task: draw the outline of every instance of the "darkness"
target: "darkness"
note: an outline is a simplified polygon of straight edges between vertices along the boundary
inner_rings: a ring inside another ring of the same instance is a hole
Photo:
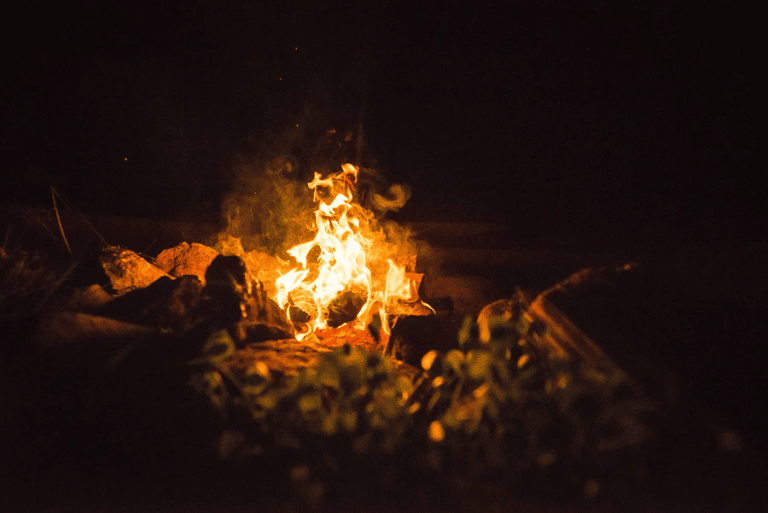
[[[628,241],[687,237],[691,240],[764,241],[765,223],[762,177],[752,156],[757,144],[755,78],[766,59],[755,14],[733,2],[398,2],[389,0],[350,2],[245,2],[201,0],[188,2],[21,2],[5,16],[1,148],[6,178],[2,202],[49,204],[50,184],[82,210],[160,217],[216,216],[221,197],[237,187],[237,163],[250,162],[255,173],[270,157],[291,154],[301,166],[302,179],[311,174],[321,140],[329,129],[354,132],[363,113],[366,143],[363,164],[374,165],[389,181],[411,184],[413,199],[395,218],[402,221],[490,221],[529,226],[530,231],[599,241],[618,238]]]
[[[232,194],[250,195],[275,158],[288,157],[299,166],[295,181],[310,181],[313,170],[327,165],[329,153],[355,155],[356,132],[362,116],[366,143],[361,163],[377,169],[387,181],[409,183],[414,193],[408,205],[390,217],[402,222],[485,222],[513,226],[506,248],[681,255],[683,266],[698,254],[737,253],[737,258],[698,257],[704,268],[720,266],[728,286],[705,291],[712,296],[733,295],[733,325],[723,329],[732,341],[720,350],[726,376],[739,376],[726,392],[765,375],[757,358],[766,331],[768,222],[764,170],[754,157],[760,132],[758,84],[766,64],[763,17],[741,2],[702,0],[463,1],[389,0],[327,1],[143,0],[12,0],[0,24],[3,64],[0,79],[0,203],[51,207],[51,186],[81,212],[218,222],[223,199]],[[765,388],[755,387],[731,405],[749,419],[760,417],[758,431],[764,434],[765,418],[759,406]],[[707,374],[708,385],[717,389],[717,375]],[[680,272],[679,282],[698,274]]]

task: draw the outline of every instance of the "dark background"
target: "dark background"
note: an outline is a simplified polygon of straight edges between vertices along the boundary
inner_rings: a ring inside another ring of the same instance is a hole
[[[374,165],[388,181],[408,183],[414,191],[410,203],[393,217],[402,221],[490,221],[528,227],[528,233],[601,242],[618,239],[663,243],[683,238],[725,245],[735,241],[765,241],[763,174],[751,157],[757,144],[754,83],[766,60],[755,12],[735,2],[422,2],[366,1],[339,3],[315,2],[151,1],[128,2],[18,2],[4,14],[1,149],[5,177],[1,197],[4,202],[50,204],[50,184],[83,211],[159,217],[215,218],[222,198],[240,186],[244,166],[260,174],[259,166],[274,156],[291,155],[299,165],[296,181],[310,178],[313,165],[327,153],[327,131],[354,132],[363,113],[366,144],[363,163]]]

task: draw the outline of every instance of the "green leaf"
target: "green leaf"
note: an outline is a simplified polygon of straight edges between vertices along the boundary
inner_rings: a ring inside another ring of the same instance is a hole
[[[459,346],[462,350],[466,350],[465,349],[469,341],[470,341],[472,329],[474,325],[473,318],[468,315],[464,317],[462,327],[458,333],[458,342]]]
[[[339,416],[339,423],[342,429],[348,432],[352,432],[356,429],[357,425],[357,413],[353,410],[343,411]]]
[[[299,399],[298,404],[300,410],[304,412],[310,412],[319,410],[322,406],[322,400],[320,395],[315,393],[314,393],[304,395]]]
[[[356,346],[352,346],[344,360],[345,366],[352,366],[357,367],[362,369],[366,365],[367,359],[367,353],[361,348]]]
[[[399,376],[395,384],[396,389],[398,393],[402,398],[402,399],[407,400],[413,393],[414,389],[413,382],[409,379],[403,376]]]
[[[481,379],[485,377],[489,374],[492,362],[491,354],[486,351],[475,350],[477,351],[470,351],[467,355],[467,371],[469,379]]]
[[[528,335],[531,325],[531,321],[526,314],[520,316],[514,323],[514,327],[518,333],[522,336]]]
[[[259,396],[255,399],[255,403],[259,406],[265,410],[273,410],[278,402],[278,398],[275,391],[270,391],[266,393]]]
[[[319,360],[317,370],[317,379],[319,384],[338,389],[340,388],[340,381],[338,363],[337,359],[331,354],[322,354]]]
[[[465,361],[465,355],[460,350],[454,349],[449,351],[445,357],[445,362],[449,368],[452,368],[457,375],[462,375],[464,372],[462,367]]]
[[[220,330],[211,334],[206,341],[201,354],[201,359],[211,363],[220,363],[234,353],[235,349],[235,344],[229,334],[226,330]]]
[[[433,366],[439,354],[437,350],[431,350],[425,354],[422,358],[421,363],[423,370],[429,371]]]
[[[256,364],[249,366],[246,370],[242,378],[243,385],[248,386],[262,386],[269,383],[270,373],[269,369],[264,362],[256,362]]]

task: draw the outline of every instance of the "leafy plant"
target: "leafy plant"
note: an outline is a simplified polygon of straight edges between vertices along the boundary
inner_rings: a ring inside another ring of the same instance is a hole
[[[321,355],[316,368],[307,368],[284,386],[259,362],[238,379],[227,373],[217,356],[211,363],[224,378],[212,381],[208,391],[212,401],[226,402],[231,422],[218,441],[219,457],[236,460],[265,459],[277,464],[287,478],[310,487],[316,494],[350,478],[376,480],[379,486],[392,486],[409,476],[461,475],[467,478],[492,478],[523,487],[533,478],[570,492],[591,494],[645,445],[653,435],[648,420],[657,413],[657,405],[636,392],[619,369],[587,367],[576,361],[541,361],[533,340],[545,329],[525,318],[522,310],[517,318],[496,322],[490,344],[479,343],[468,318],[459,333],[457,348],[446,352],[429,351],[422,360],[423,372],[414,382],[396,373],[389,359],[349,345]],[[222,396],[219,384],[226,382],[234,393]]]

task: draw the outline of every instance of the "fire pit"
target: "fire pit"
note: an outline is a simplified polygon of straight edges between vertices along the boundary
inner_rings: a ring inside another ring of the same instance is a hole
[[[642,351],[642,341],[600,320],[627,319],[618,314],[642,309],[657,336],[670,303],[651,311],[661,279],[638,266],[610,265],[611,256],[556,255],[482,246],[482,240],[507,239],[506,227],[422,224],[413,230],[442,244],[421,255],[403,232],[384,227],[354,199],[358,168],[345,165],[339,173],[311,181],[317,205],[314,238],[287,250],[288,259],[244,248],[241,241],[226,234],[203,244],[196,242],[172,245],[152,259],[120,247],[103,248],[99,264],[107,280],[87,286],[79,280],[53,282],[55,302],[42,301],[39,312],[3,320],[20,343],[3,346],[11,400],[4,404],[10,444],[1,445],[4,455],[26,469],[22,476],[42,468],[79,477],[66,485],[74,488],[102,473],[114,485],[127,470],[143,476],[138,491],[163,475],[182,475],[167,489],[187,496],[215,481],[216,487],[199,500],[219,500],[222,490],[248,504],[278,490],[292,504],[363,504],[372,497],[395,508],[448,508],[452,500],[477,507],[477,490],[484,490],[483,506],[520,504],[521,497],[548,498],[553,491],[569,500],[614,502],[653,491],[663,498],[677,495],[676,479],[690,478],[691,467],[681,464],[658,479],[647,470],[667,467],[671,461],[698,461],[712,471],[692,484],[692,490],[750,487],[748,480],[726,477],[732,468],[742,467],[746,442],[740,431],[691,405],[699,396],[679,387],[699,371],[686,374],[655,350]],[[3,271],[13,270],[14,254],[3,249]],[[708,359],[689,356],[686,361],[706,370]],[[593,267],[563,279],[586,264]]]

